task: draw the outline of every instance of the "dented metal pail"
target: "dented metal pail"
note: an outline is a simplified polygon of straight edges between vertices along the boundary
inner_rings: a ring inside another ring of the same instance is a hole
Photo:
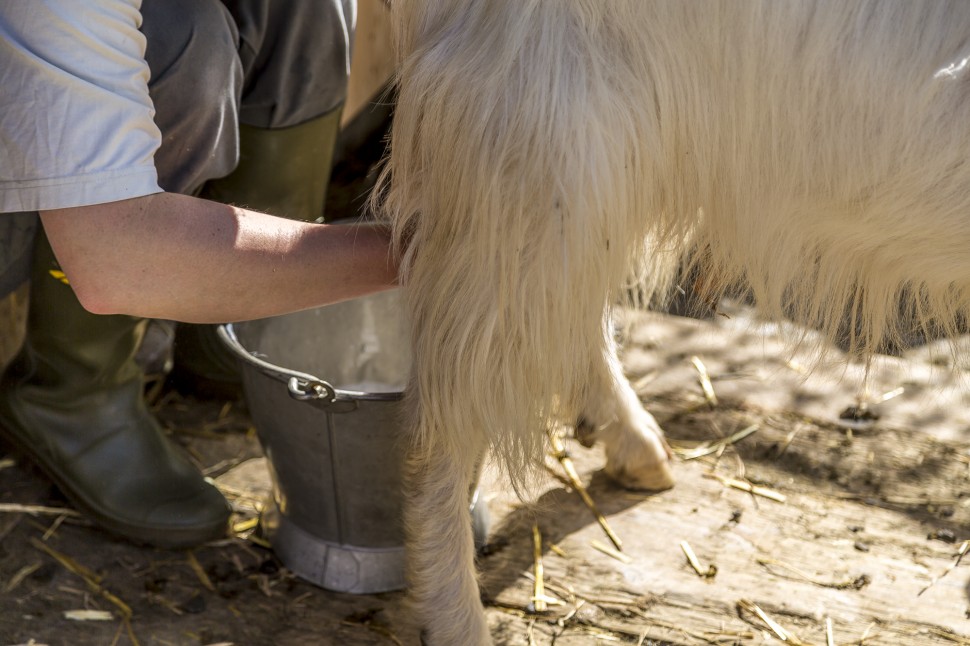
[[[404,588],[404,536],[401,523],[403,445],[399,407],[410,364],[408,334],[398,291],[393,291],[280,317],[222,326],[219,334],[241,362],[244,388],[248,405],[272,473],[274,500],[263,519],[272,547],[284,564],[300,577],[330,590],[354,593],[371,593]]]

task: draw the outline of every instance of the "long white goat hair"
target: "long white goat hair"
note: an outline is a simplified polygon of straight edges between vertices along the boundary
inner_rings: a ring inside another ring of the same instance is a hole
[[[895,328],[900,300],[910,303],[918,320],[950,330],[970,304],[970,136],[970,86],[963,69],[970,54],[970,6],[961,2],[700,2],[620,0],[439,0],[431,3],[410,0],[394,5],[402,64],[384,211],[408,244],[403,277],[416,302],[417,324],[432,346],[416,348],[430,369],[422,403],[428,411],[440,406],[441,394],[467,382],[458,411],[442,411],[454,434],[484,423],[515,464],[525,433],[502,434],[506,429],[536,424],[528,409],[550,414],[571,401],[582,402],[582,379],[571,339],[588,337],[599,327],[602,308],[634,268],[667,279],[689,252],[696,252],[710,285],[744,285],[769,314],[793,316],[836,335],[849,314],[858,322],[857,348],[876,349],[886,338],[909,331]],[[459,361],[448,376],[441,353]],[[497,419],[508,411],[516,420]]]
[[[575,421],[584,398],[584,376],[592,360],[589,340],[601,336],[604,308],[629,271],[631,259],[643,255],[651,197],[637,179],[645,174],[651,133],[624,106],[645,96],[626,61],[618,70],[616,56],[598,42],[614,20],[604,21],[597,2],[468,2],[400,2],[393,5],[402,53],[398,102],[393,125],[388,188],[383,205],[399,239],[407,242],[401,273],[410,298],[415,334],[416,382],[410,386],[428,420],[419,427],[461,446],[471,433],[483,433],[513,474],[520,474],[535,457],[539,430],[550,421]],[[635,3],[615,5],[628,13]],[[629,96],[616,103],[617,91]]]
[[[380,208],[395,229],[414,328],[415,380],[408,390],[419,455],[448,454],[439,474],[468,473],[484,446],[494,449],[515,478],[538,458],[542,426],[577,419],[588,405],[587,372],[610,348],[604,315],[634,274],[662,291],[681,267],[696,266],[709,290],[743,287],[767,315],[794,317],[868,352],[909,331],[911,321],[950,332],[967,317],[970,300],[970,95],[970,3],[963,1],[690,2],[683,0],[398,0],[392,5],[400,58],[399,93]],[[453,495],[445,523],[461,512],[460,497]]]

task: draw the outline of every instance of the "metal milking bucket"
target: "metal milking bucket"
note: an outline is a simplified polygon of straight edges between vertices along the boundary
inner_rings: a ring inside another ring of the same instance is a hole
[[[401,519],[404,443],[399,408],[411,363],[409,337],[400,293],[396,290],[290,315],[222,326],[219,334],[242,365],[243,385],[251,415],[270,467],[273,484],[273,501],[263,520],[271,545],[284,564],[302,578],[327,589],[355,593],[370,593],[404,588],[404,536]],[[476,517],[485,511],[482,503]]]

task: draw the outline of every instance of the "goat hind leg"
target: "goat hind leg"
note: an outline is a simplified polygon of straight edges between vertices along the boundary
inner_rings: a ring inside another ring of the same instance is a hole
[[[404,515],[407,538],[409,593],[413,613],[423,629],[422,642],[427,646],[450,646],[457,644],[472,646],[490,646],[492,642],[480,599],[474,560],[475,553],[469,509],[469,492],[482,451],[471,442],[465,447],[457,447],[441,442],[432,447],[410,450],[405,465],[405,495]]]
[[[582,417],[577,424],[577,438],[588,447],[598,440],[603,443],[607,458],[606,473],[622,485],[630,489],[663,490],[673,486],[674,480],[670,466],[671,453],[658,423],[644,408],[624,373],[608,323],[606,323],[600,352],[594,357],[589,373],[588,396]]]

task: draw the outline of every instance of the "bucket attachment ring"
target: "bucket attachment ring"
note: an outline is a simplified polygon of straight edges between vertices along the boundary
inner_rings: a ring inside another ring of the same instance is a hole
[[[296,377],[291,377],[288,382],[288,387],[289,395],[294,399],[300,401],[323,400],[326,402],[335,402],[337,397],[335,390],[332,385],[324,381],[303,379]]]

